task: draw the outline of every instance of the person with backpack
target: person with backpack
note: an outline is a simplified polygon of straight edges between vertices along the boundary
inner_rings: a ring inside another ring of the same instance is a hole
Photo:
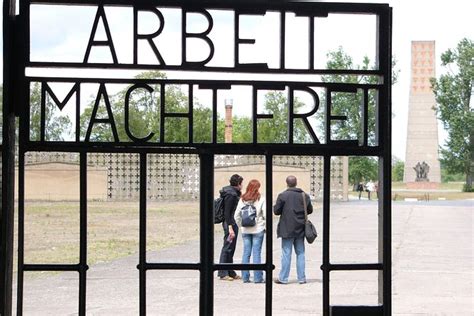
[[[291,175],[286,178],[287,190],[279,194],[275,205],[273,211],[275,215],[280,216],[279,222],[277,228],[277,236],[282,239],[281,244],[282,249],[281,268],[278,279],[274,282],[278,284],[287,284],[290,271],[292,248],[295,247],[296,259],[296,265],[298,282],[301,284],[306,284],[305,265],[305,208],[304,201],[306,201],[306,206],[307,214],[311,214],[313,210],[309,195],[305,193],[302,189],[296,187],[297,183],[297,178]]]
[[[248,184],[245,191],[240,200],[235,213],[235,222],[241,227],[243,243],[243,252],[242,263],[247,265],[250,261],[252,255],[254,264],[261,264],[261,251],[266,227],[265,222],[266,206],[264,197],[258,192],[261,185],[259,181],[253,178]],[[264,283],[263,275],[263,271],[259,270],[254,270],[254,283]],[[247,270],[242,270],[242,279],[244,283],[250,283],[250,272]]]
[[[223,245],[220,256],[219,263],[233,263],[233,258],[236,246],[238,231],[238,226],[234,219],[234,214],[240,198],[243,178],[237,174],[231,176],[229,181],[231,185],[223,187],[220,191],[220,196],[222,199],[222,203],[224,219],[222,223],[224,234]],[[234,270],[218,270],[218,276],[222,280],[232,281],[235,279],[241,279]]]

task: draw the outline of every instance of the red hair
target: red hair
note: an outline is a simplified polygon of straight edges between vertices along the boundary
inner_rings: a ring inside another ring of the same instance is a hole
[[[248,184],[246,190],[246,191],[242,196],[242,200],[245,201],[255,201],[259,200],[261,195],[258,191],[261,185],[259,181],[255,179],[252,179]]]

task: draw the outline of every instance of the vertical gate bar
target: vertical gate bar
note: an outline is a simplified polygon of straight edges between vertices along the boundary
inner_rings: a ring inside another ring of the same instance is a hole
[[[265,177],[266,184],[266,232],[266,266],[265,301],[265,316],[272,316],[272,309],[273,271],[274,267],[273,262],[273,207],[273,203],[272,199],[273,195],[273,157],[270,153],[265,156],[266,160],[265,159],[266,168],[265,166],[266,178]]]
[[[200,261],[201,265],[200,270],[200,306],[199,308],[201,316],[213,316],[214,290],[213,270],[214,258],[214,233],[213,212],[210,211],[213,207],[214,175],[214,158],[213,154],[207,153],[203,153],[199,155],[200,161]]]
[[[217,107],[218,107],[217,100],[218,95],[217,94],[217,89],[212,89],[212,141],[210,141],[214,144],[216,144],[218,142],[217,137],[217,122],[218,118]]]
[[[286,48],[285,50],[286,42],[286,13],[284,10],[280,12],[280,69],[285,69],[285,56]]]
[[[14,203],[14,190],[15,184],[14,180],[15,156],[15,132],[16,126],[13,108],[14,80],[14,66],[12,63],[15,53],[13,50],[14,46],[14,37],[13,18],[15,14],[15,0],[5,0],[3,3],[3,37],[4,41],[3,52],[3,76],[4,80],[3,95],[3,117],[2,168],[2,196],[0,215],[0,315],[11,316],[12,308],[12,279],[13,267]]]
[[[257,119],[258,99],[258,91],[256,87],[252,85],[252,142],[253,144],[257,144],[258,140],[258,132],[257,127],[258,129]]]
[[[309,57],[309,69],[314,69],[314,35],[315,35],[314,31],[315,17],[311,15],[308,17],[309,21],[308,25],[309,31],[308,29],[309,37],[309,47],[308,51]]]
[[[384,79],[383,86],[380,91],[377,106],[377,114],[376,118],[377,124],[376,130],[377,130],[379,146],[383,147],[383,155],[379,157],[379,182],[383,185],[379,188],[381,195],[378,204],[379,221],[378,226],[378,256],[379,260],[383,265],[383,270],[378,272],[378,285],[379,303],[383,305],[383,314],[387,316],[391,315],[392,310],[391,305],[391,297],[392,293],[391,282],[391,262],[392,258],[391,249],[391,112],[391,94],[392,72],[391,68],[392,56],[391,38],[392,34],[391,8],[387,7],[383,12],[379,14],[377,24],[377,55],[378,67],[383,73]]]
[[[392,127],[391,120],[392,106],[391,102],[392,76],[392,9],[388,7],[378,16],[377,33],[377,50],[379,66],[383,73],[384,77],[384,84],[381,90],[378,104],[377,127],[377,132],[379,135],[379,144],[383,149],[383,156],[379,158],[379,183],[382,182],[382,188],[379,188],[382,197],[379,201],[379,260],[383,265],[383,270],[379,272],[379,303],[383,304],[384,316],[392,315],[392,241],[391,236],[392,232],[391,189],[391,157],[392,153],[391,142],[392,138],[391,131]]]
[[[194,124],[193,120],[194,114],[194,87],[191,83],[188,86],[188,115],[189,113],[188,120],[188,143],[192,144],[194,138],[193,134],[194,130]]]
[[[79,269],[79,315],[86,316],[86,296],[87,268],[88,270],[87,261],[87,152],[81,152],[80,155],[80,255],[79,262],[80,260]]]
[[[326,155],[324,156],[323,173],[323,260],[322,268],[323,272],[323,316],[329,316],[330,294],[330,272],[329,268],[330,262],[330,198],[331,194],[330,189],[330,182],[331,156]]]
[[[19,180],[18,188],[19,192],[18,193],[18,256],[17,263],[18,267],[17,278],[17,315],[21,316],[23,312],[23,299],[24,277],[24,218],[24,214],[25,210],[24,206],[25,190],[25,153],[21,149],[19,153],[18,172],[18,182]]]
[[[139,235],[139,311],[140,315],[146,315],[146,224],[147,200],[146,202],[147,194],[147,154],[143,152],[140,155],[140,189],[139,222],[140,220],[139,227],[140,230]]]

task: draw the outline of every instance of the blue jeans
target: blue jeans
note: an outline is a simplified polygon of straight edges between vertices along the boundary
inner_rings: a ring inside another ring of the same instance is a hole
[[[305,252],[304,237],[299,238],[282,238],[282,249],[281,266],[281,270],[279,276],[279,280],[283,283],[287,283],[290,271],[292,248],[294,245],[296,255],[296,259],[297,277],[299,282],[306,282],[305,269]]]
[[[261,264],[261,252],[264,236],[264,231],[261,232],[256,234],[248,234],[242,233],[243,243],[243,252],[242,263],[246,264],[250,263],[250,258],[252,255],[254,264]],[[254,282],[259,283],[263,282],[263,271],[259,270],[254,270]],[[247,270],[242,270],[242,278],[244,282],[249,282],[250,276],[250,272]]]

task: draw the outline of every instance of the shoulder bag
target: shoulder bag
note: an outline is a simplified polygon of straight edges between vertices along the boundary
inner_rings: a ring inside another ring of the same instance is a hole
[[[305,216],[305,237],[308,243],[312,244],[317,237],[317,233],[316,229],[309,219],[308,221],[307,207],[305,193],[303,192],[302,191],[304,208]]]

